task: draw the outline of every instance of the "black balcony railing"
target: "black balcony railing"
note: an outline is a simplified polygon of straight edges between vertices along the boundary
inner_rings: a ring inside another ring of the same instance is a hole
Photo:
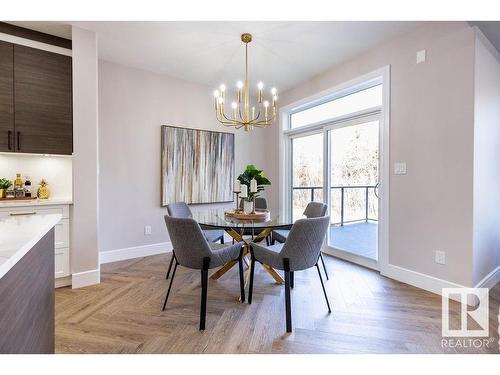
[[[379,220],[376,218],[369,218],[369,192],[372,188],[377,197],[377,191],[378,185],[350,185],[348,186],[331,186],[332,191],[336,189],[340,190],[340,222],[334,223],[332,224],[339,224],[342,226],[347,223],[357,222],[362,221],[368,222],[368,220],[377,221]],[[357,219],[353,220],[344,220],[345,206],[345,199],[346,191],[350,189],[365,189],[365,214],[364,218]],[[324,189],[320,186],[301,186],[299,187],[292,187],[292,191],[299,190],[310,190],[310,201],[315,201],[315,191]]]

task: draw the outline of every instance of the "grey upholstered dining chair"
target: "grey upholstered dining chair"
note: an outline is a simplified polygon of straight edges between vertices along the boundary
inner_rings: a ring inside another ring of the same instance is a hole
[[[295,222],[290,231],[284,244],[277,244],[265,247],[255,243],[251,243],[251,267],[248,300],[249,305],[252,302],[253,284],[256,261],[270,266],[276,269],[283,270],[285,274],[285,298],[286,320],[286,329],[288,333],[292,331],[291,305],[290,288],[293,288],[294,278],[294,272],[304,270],[316,266],[329,312],[331,312],[331,309],[321,275],[318,263],[322,245],[330,222],[330,216],[324,216],[322,217],[301,219]]]
[[[243,275],[243,264],[242,260],[243,248],[242,243],[228,244],[209,243],[199,225],[193,218],[182,218],[165,215],[165,221],[173,246],[173,257],[175,257],[176,261],[162,310],[166,310],[165,309],[178,265],[193,269],[201,270],[201,284],[202,290],[201,297],[200,320],[199,330],[204,330],[206,313],[208,284],[208,270],[217,267],[219,267],[233,260],[238,260],[240,285],[241,302],[245,302],[245,295]]]
[[[312,218],[325,216],[327,209],[327,205],[323,203],[319,202],[309,202],[305,209],[303,215],[308,218]],[[277,241],[284,244],[289,233],[289,230],[283,229],[283,230],[279,229],[273,231],[271,235],[273,245]],[[329,277],[323,257],[322,253],[320,251],[320,257],[323,267],[327,281]]]
[[[170,216],[175,217],[187,218],[192,216],[192,213],[188,205],[184,202],[175,202],[177,203],[167,204],[167,211]],[[208,242],[215,242],[219,241],[224,244],[224,230],[202,230]],[[166,277],[168,280],[174,261],[174,256],[171,257]]]

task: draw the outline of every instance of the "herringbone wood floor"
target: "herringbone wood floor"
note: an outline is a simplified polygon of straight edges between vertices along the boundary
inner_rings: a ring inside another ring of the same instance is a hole
[[[253,305],[238,303],[238,276],[236,267],[217,281],[209,280],[207,328],[204,332],[198,331],[200,291],[200,272],[179,267],[166,311],[161,311],[167,285],[165,275],[170,255],[160,255],[103,265],[101,272],[102,284],[75,290],[68,288],[58,289],[56,295],[56,352],[61,353],[418,353],[483,352],[498,353],[498,324],[500,284],[490,293],[490,334],[497,342],[489,342],[488,349],[449,349],[441,347],[441,297],[383,277],[376,272],[325,255],[330,278],[326,286],[333,308],[332,314],[327,313],[316,269],[296,273],[295,287],[292,292],[292,302],[294,333],[285,334],[284,311],[284,288],[277,284],[257,265]],[[455,322],[458,318],[459,305],[455,302],[452,306]]]

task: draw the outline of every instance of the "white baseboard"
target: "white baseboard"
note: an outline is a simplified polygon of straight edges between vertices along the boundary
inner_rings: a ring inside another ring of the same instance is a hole
[[[102,264],[124,260],[148,256],[160,254],[167,253],[172,251],[172,246],[171,242],[162,242],[164,243],[159,243],[126,248],[119,249],[106,251],[103,251],[99,253],[100,264]]]
[[[478,288],[489,288],[489,289],[493,288],[496,284],[500,282],[500,266],[498,266],[481,280],[477,283],[475,287]]]
[[[416,287],[442,296],[442,288],[465,288],[465,286],[442,279],[437,278],[426,274],[421,273],[401,267],[389,264],[384,272],[381,272],[382,275],[393,279]],[[473,306],[475,305],[474,301],[468,301],[468,304]]]
[[[94,270],[86,271],[72,274],[72,289],[80,288],[83,287],[100,283],[100,269],[96,269]]]
[[[59,288],[69,286],[73,285],[72,284],[72,276],[70,275],[68,276],[57,278],[55,280],[55,288]]]

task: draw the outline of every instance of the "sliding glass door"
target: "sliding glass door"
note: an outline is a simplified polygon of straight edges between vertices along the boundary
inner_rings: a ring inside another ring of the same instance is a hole
[[[383,97],[384,88],[381,76],[349,88],[343,88],[338,91],[320,98],[314,96],[309,103],[296,104],[284,113],[284,128],[286,169],[282,175],[286,185],[284,213],[290,216],[294,221],[302,217],[305,208],[310,201],[325,202],[331,220],[324,251],[341,258],[373,268],[379,269],[379,259],[386,260],[386,228],[379,228],[379,198],[380,160],[383,142],[387,142],[387,134],[382,120],[384,116]],[[383,202],[382,208],[386,209],[387,197],[382,196]],[[382,250],[379,257],[379,236]]]
[[[374,261],[378,260],[378,195],[377,191],[379,179],[379,123],[378,114],[367,118],[348,121],[336,124],[325,129],[325,133],[328,140],[328,171],[330,188],[328,201],[330,207],[331,225],[327,244],[341,256],[347,254],[351,257],[358,257],[367,258]]]
[[[291,139],[292,169],[291,213],[294,221],[302,217],[303,212],[310,201],[324,202],[323,185],[324,166],[323,163],[323,132],[318,133],[308,134],[298,136]]]

